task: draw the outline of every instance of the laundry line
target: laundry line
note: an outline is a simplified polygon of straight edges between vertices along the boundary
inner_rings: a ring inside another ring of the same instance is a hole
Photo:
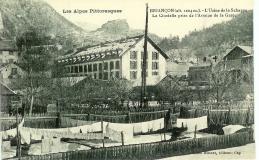
[[[112,123],[104,121],[100,122],[96,122],[88,125],[84,125],[80,126],[64,128],[50,129],[40,129],[36,128],[22,127],[23,123],[19,124],[19,132],[20,130],[22,144],[26,143],[30,144],[31,140],[41,140],[44,138],[51,138],[55,137],[59,138],[82,139],[88,140],[89,139],[102,139],[106,137],[116,141],[121,142],[122,138],[121,140],[122,133],[125,141],[132,139],[135,133],[146,133],[159,130],[164,128],[164,118],[159,119],[150,121],[135,123]],[[6,138],[9,136],[16,137],[16,128],[5,133],[3,137]]]
[[[177,118],[176,126],[180,128],[181,127],[187,127],[187,132],[194,132],[196,130],[200,130],[208,128],[208,125],[207,116],[201,116],[203,117],[193,118]]]
[[[15,137],[17,134],[17,128],[12,128],[14,129],[5,130],[7,131],[2,131],[0,132],[2,139],[8,139],[8,137]],[[22,120],[18,125],[18,130],[20,130],[20,129],[24,124],[24,119],[22,119]]]

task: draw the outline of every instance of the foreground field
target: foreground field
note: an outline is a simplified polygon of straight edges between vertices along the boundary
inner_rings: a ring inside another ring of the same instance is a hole
[[[203,160],[238,160],[236,159],[245,160],[254,160],[255,158],[255,143],[251,143],[243,146],[230,148],[216,150],[212,150],[207,152],[204,152],[196,154],[192,154],[180,156],[171,157],[160,159],[161,160],[198,160],[196,159]]]

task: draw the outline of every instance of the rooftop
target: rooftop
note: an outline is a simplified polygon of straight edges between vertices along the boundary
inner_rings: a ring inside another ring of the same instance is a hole
[[[252,55],[253,53],[253,47],[249,46],[244,46],[238,45],[237,47],[241,48],[243,50],[249,54]]]
[[[133,47],[141,40],[145,37],[141,34],[140,36],[130,37],[110,42],[107,42],[87,47],[77,48],[73,53],[66,55],[62,56],[57,59],[58,63],[66,63],[70,62],[75,63],[85,61],[93,61],[99,59],[113,58],[121,56],[122,54],[126,52]],[[151,45],[155,48],[166,58],[168,58],[168,57],[149,37],[147,38]]]
[[[0,83],[0,91],[1,95],[16,95],[16,93],[11,89],[7,86],[1,82]]]
[[[143,36],[142,34],[141,36],[131,37],[126,38],[110,42],[100,43],[100,44],[84,47],[78,48],[74,50],[74,52],[67,55],[62,56],[57,59],[62,59],[70,57],[74,57],[93,54],[100,53],[102,53],[112,51],[120,50],[124,50],[130,47],[140,40]]]

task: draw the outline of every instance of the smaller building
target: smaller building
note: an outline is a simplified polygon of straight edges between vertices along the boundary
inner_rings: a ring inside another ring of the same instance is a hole
[[[205,87],[205,88],[209,86],[210,82],[210,78],[209,78],[211,74],[212,70],[212,65],[198,65],[196,66],[192,66],[189,68],[188,75],[188,85],[192,87]]]
[[[0,84],[0,102],[1,106],[0,108],[0,112],[7,112],[9,111],[8,107],[9,108],[11,104],[12,97],[16,96],[16,93],[4,84],[1,81]]]
[[[224,69],[229,71],[234,70],[241,70],[245,69],[249,67],[253,67],[253,48],[250,46],[243,46],[239,45],[234,47],[230,50],[229,50],[223,58],[221,65],[223,68]]]
[[[188,71],[189,85],[191,88],[195,88],[194,86],[204,87],[209,86],[210,82],[209,83],[210,76],[213,71],[227,71],[234,76],[235,79],[241,75],[238,75],[242,72],[247,74],[247,76],[245,77],[253,75],[253,50],[251,46],[242,46],[238,45],[229,50],[228,49],[221,59],[220,57],[216,55],[212,56],[203,56],[203,60],[198,63],[200,64],[192,66],[191,66]]]
[[[167,61],[167,75],[175,76],[179,77],[183,76],[187,76],[188,74],[189,67],[194,65],[197,61],[195,57],[192,53],[190,49],[186,48],[183,48],[179,49],[173,49],[166,52],[166,53],[169,57],[169,59]]]
[[[16,47],[13,41],[7,40],[0,40],[0,64],[11,63],[19,62],[18,61],[18,52]]]
[[[17,65],[13,63],[6,63],[4,64],[0,64],[0,79],[3,83],[8,85],[9,84],[14,80],[20,78],[21,78],[25,75],[25,71],[24,71]]]

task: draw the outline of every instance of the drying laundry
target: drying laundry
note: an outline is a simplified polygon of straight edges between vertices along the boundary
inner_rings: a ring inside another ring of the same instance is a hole
[[[66,117],[62,117],[61,122],[61,127],[74,127],[79,126],[90,125],[97,122],[93,121],[89,121],[79,120],[71,118]]]
[[[146,133],[159,130],[164,128],[164,118],[160,118],[160,119],[144,122],[136,123],[131,123],[133,126],[134,133]]]
[[[224,132],[225,135],[232,134],[246,127],[242,126],[243,125],[229,125],[227,126],[222,128]]]
[[[92,133],[95,132],[100,132],[102,127],[101,126],[102,122],[98,122],[91,125],[87,125],[76,127],[67,128],[49,129],[40,129],[34,128],[22,127],[21,126],[20,131],[22,138],[22,144],[26,143],[29,144],[31,139],[36,140],[40,140],[43,138],[48,138],[59,137],[75,139],[101,139],[103,138],[103,134],[99,133]],[[82,133],[79,132],[82,131]]]
[[[195,126],[197,126],[197,130],[201,130],[207,128],[208,128],[207,117],[208,116],[202,116],[204,117],[192,118],[187,119],[177,118],[177,122],[176,126],[178,127],[182,127],[182,125],[185,127],[187,127],[187,132],[191,132],[195,131]]]
[[[21,139],[21,144],[30,144],[31,139],[31,135],[30,132],[26,131],[23,130],[22,132],[22,128],[20,131]]]
[[[136,133],[146,133],[159,130],[164,128],[164,118],[162,118],[160,119],[137,123],[112,123],[104,122],[104,126],[106,126],[104,130],[106,134],[104,135],[114,140],[120,142],[121,140],[121,132],[123,132],[124,136],[124,141],[126,142],[131,139],[133,138],[133,134]]]
[[[101,125],[103,125],[101,123],[103,122],[96,122],[98,123],[94,123],[90,125],[89,126],[88,131],[91,132],[100,132],[102,129]]]
[[[121,133],[123,132],[125,142],[126,141],[133,138],[133,133],[145,133],[159,130],[164,128],[164,118],[146,122],[134,123],[116,123],[102,122],[98,122],[87,125],[80,126],[67,128],[49,129],[41,129],[25,127],[21,127],[19,128],[21,135],[21,139],[22,144],[30,144],[30,140],[39,140],[51,138],[56,137],[60,138],[83,139],[103,139],[104,136],[111,138],[112,140],[121,141]],[[14,130],[9,130],[3,133],[2,132],[3,137],[7,137],[7,135],[11,135],[16,136],[16,129],[12,129]],[[22,124],[18,126],[22,126]]]
[[[48,138],[44,138],[43,140],[42,138],[41,149],[41,153],[50,153],[51,152],[52,140]]]
[[[122,141],[122,137],[121,132],[114,130],[108,127],[106,127],[106,132],[105,136],[110,138],[110,139],[115,141],[120,142]],[[126,138],[125,141],[129,140],[128,139],[128,137],[126,134]],[[125,139],[125,135],[123,131],[124,137]]]
[[[126,141],[133,138],[133,128],[132,124],[113,123],[104,123],[106,124],[105,131],[106,134],[105,135],[113,140],[120,142],[121,140],[121,132],[123,132],[124,136],[124,140]]]
[[[69,132],[74,133],[80,133],[80,127],[71,127],[73,128],[69,128]]]
[[[2,134],[2,138],[5,139],[6,139],[10,136],[11,137],[15,137],[17,133],[17,129],[15,128],[9,130],[3,131],[0,132]],[[22,119],[22,120],[18,125],[18,129],[20,129],[24,124],[24,119]]]

